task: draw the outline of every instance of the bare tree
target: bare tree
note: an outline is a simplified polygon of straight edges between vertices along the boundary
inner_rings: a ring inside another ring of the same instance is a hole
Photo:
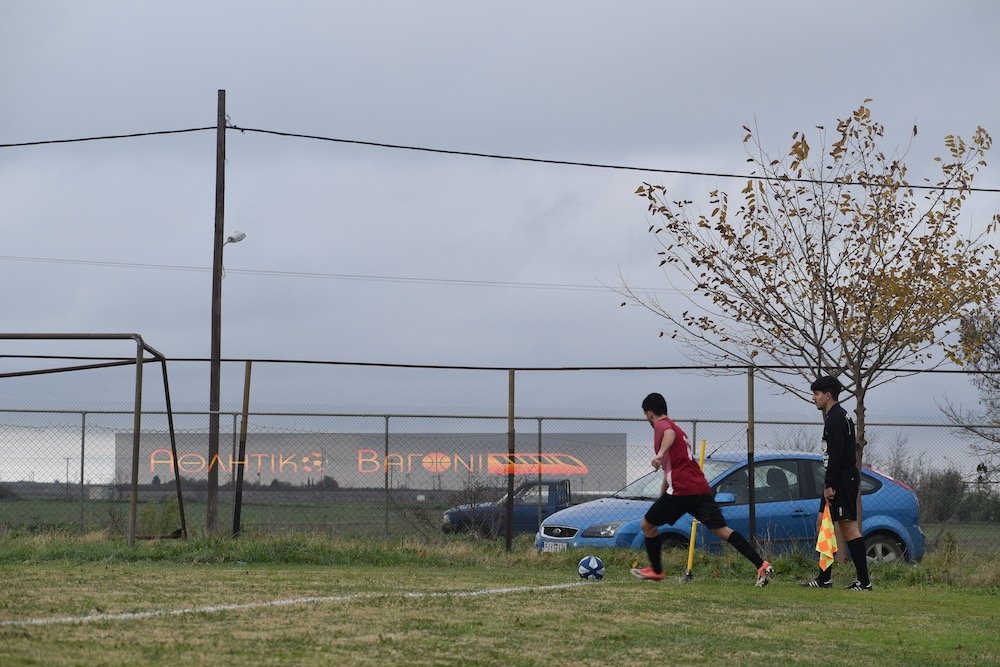
[[[978,460],[977,472],[979,480],[984,483],[996,481],[1000,473],[1000,317],[991,314],[968,317],[963,321],[961,329],[962,337],[966,344],[964,363],[971,372],[971,380],[979,393],[979,408],[969,409],[946,400],[942,410],[951,422],[961,429],[959,433],[966,437],[971,452]]]
[[[874,456],[869,456],[873,465],[879,467],[881,471],[900,481],[912,487],[917,487],[930,467],[922,452],[915,457],[911,454],[907,437],[897,432],[891,444],[883,448],[870,441],[868,446],[874,448]]]

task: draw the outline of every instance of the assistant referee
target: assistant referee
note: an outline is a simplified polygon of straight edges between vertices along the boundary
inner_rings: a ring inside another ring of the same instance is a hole
[[[824,426],[823,431],[825,471],[823,495],[819,510],[821,516],[825,505],[829,504],[832,521],[838,523],[856,569],[857,578],[847,589],[858,591],[871,591],[866,550],[857,519],[857,502],[859,487],[859,476],[856,457],[856,436],[855,425],[839,402],[839,395],[844,387],[836,377],[824,376],[811,383],[813,403],[824,413]],[[820,571],[816,578],[805,582],[804,586],[812,588],[832,588],[832,564],[826,569]]]

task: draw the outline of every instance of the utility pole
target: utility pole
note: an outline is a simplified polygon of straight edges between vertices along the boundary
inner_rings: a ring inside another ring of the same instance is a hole
[[[221,319],[222,259],[224,240],[225,160],[225,135],[226,129],[225,90],[218,90],[216,183],[214,243],[212,280],[211,323],[211,342],[209,420],[208,476],[206,530],[211,535],[217,531],[218,504],[219,448],[221,337]]]

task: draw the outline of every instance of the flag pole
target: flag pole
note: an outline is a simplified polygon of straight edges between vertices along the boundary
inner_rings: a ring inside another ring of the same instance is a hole
[[[689,542],[689,549],[687,565],[687,570],[684,579],[686,581],[691,581],[693,578],[693,563],[695,546],[696,532],[698,523],[697,519],[692,518],[691,530]],[[706,439],[702,439],[700,445],[699,466],[703,471],[705,457],[706,443]]]

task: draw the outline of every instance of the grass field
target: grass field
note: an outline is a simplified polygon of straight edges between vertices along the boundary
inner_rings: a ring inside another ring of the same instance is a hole
[[[422,504],[416,508],[394,504],[386,505],[380,502],[351,501],[332,503],[289,503],[245,504],[241,512],[243,530],[250,532],[323,532],[330,534],[366,537],[384,537],[386,533],[394,537],[418,537],[429,532],[438,533],[442,510],[448,505]],[[80,501],[51,498],[0,500],[0,529],[7,528],[39,532],[64,531],[78,531],[80,524]],[[126,530],[129,505],[127,501],[89,500],[84,504],[83,527],[88,531],[110,528],[122,534]],[[181,526],[175,503],[145,502],[139,505],[139,532],[143,534],[168,534]],[[184,507],[189,534],[193,536],[205,532],[206,503],[187,501]],[[218,512],[218,524],[223,531],[232,528],[232,506],[223,503]]]
[[[963,523],[959,522],[951,522],[947,523],[930,523],[921,525],[926,538],[928,550],[933,551],[937,549],[941,543],[953,538],[955,542],[967,548],[987,551],[1000,552],[1000,523],[980,522]]]
[[[404,504],[355,501],[301,503],[281,502],[245,504],[242,510],[242,526],[245,533],[315,532],[338,536],[407,539],[439,538],[441,513],[449,504],[439,502]],[[34,498],[0,501],[0,531],[6,529],[28,532],[78,531],[80,526],[80,505],[78,499]],[[932,553],[953,538],[961,547],[1000,554],[1000,523],[994,522],[925,524],[921,527],[927,539],[927,553]],[[84,506],[84,530],[91,531],[109,529],[123,535],[127,527],[128,501],[88,500]],[[139,534],[168,535],[180,526],[175,504],[160,502],[142,502],[139,507]],[[189,536],[198,536],[204,533],[206,506],[203,501],[186,501],[185,508]],[[222,502],[218,515],[219,529],[228,531],[232,526],[232,506]]]
[[[751,566],[737,556],[697,556],[694,582],[680,584],[686,553],[667,553],[668,582],[639,582],[628,575],[634,553],[603,552],[609,572],[602,582],[582,583],[574,573],[579,554],[538,554],[523,540],[508,555],[496,544],[457,539],[435,546],[377,541],[333,541],[304,535],[262,539],[143,542],[133,549],[103,536],[0,536],[0,665],[251,665],[262,664],[441,665],[856,664],[860,665],[993,664],[1000,662],[1000,575],[992,562],[959,550],[917,566],[886,566],[874,571],[874,593],[840,591],[850,580],[851,568],[839,565],[836,591],[801,589],[795,581],[811,572],[811,560],[776,561],[778,575],[771,587],[754,589]]]

